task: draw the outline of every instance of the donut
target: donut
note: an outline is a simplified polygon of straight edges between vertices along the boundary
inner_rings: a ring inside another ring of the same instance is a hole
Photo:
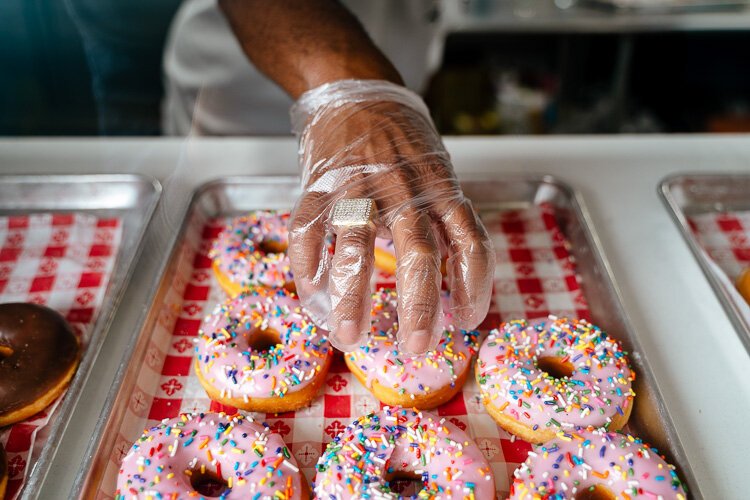
[[[229,296],[235,296],[247,288],[255,286],[263,286],[275,288],[283,287],[295,291],[289,258],[286,252],[288,244],[288,226],[289,212],[263,211],[259,210],[233,219],[220,233],[213,243],[209,256],[212,260],[212,268],[219,284]]]
[[[211,399],[248,411],[275,413],[290,411],[306,406],[316,396],[324,381],[332,359],[332,349],[327,338],[327,332],[317,327],[302,308],[296,295],[282,288],[274,289],[256,287],[248,290],[218,306],[202,323],[196,345],[195,373]]]
[[[7,458],[2,444],[0,444],[0,499],[4,498],[7,486],[8,478],[8,473]]]
[[[741,273],[735,282],[735,286],[746,302],[750,303],[750,267],[746,267]]]
[[[620,344],[597,327],[583,320],[557,319],[551,315],[548,320],[526,321],[512,321],[491,332],[480,348],[475,373],[485,407],[496,422],[507,431],[532,443],[541,443],[553,438],[559,433],[579,427],[601,428],[611,431],[620,430],[626,423],[631,412],[634,395],[632,385],[635,375]]]
[[[279,435],[272,432],[265,426],[239,414],[230,416],[223,413],[182,414],[145,430],[123,459],[118,476],[115,500],[154,498],[159,499],[196,498],[205,496],[232,499],[268,500],[273,499],[309,499],[309,489],[296,461]]]
[[[392,240],[381,238],[376,238],[374,252],[375,266],[382,271],[392,275],[396,275],[397,261],[394,245]]]
[[[389,481],[399,478],[422,479],[423,488],[416,497],[420,499],[465,499],[490,500],[496,497],[494,479],[490,465],[474,442],[460,429],[445,419],[429,412],[386,407],[380,412],[362,416],[347,426],[345,430],[333,439],[317,462],[313,488],[315,498],[335,500],[355,498],[392,499],[401,498],[390,489]]]
[[[678,477],[675,468],[658,455],[657,451],[633,436],[611,432],[584,432],[565,433],[543,445],[536,445],[529,454],[527,460],[516,469],[511,487],[510,499],[541,499],[560,500],[568,498],[620,498],[687,499],[686,488]]]
[[[397,295],[394,289],[381,289],[373,295],[371,331],[366,344],[345,355],[345,362],[355,377],[383,403],[392,406],[403,406],[424,409],[434,408],[446,402],[459,392],[468,377],[471,368],[472,360],[478,349],[477,331],[462,331],[452,325],[450,313],[445,312],[443,336],[435,350],[416,356],[405,356],[399,351],[396,338],[398,328],[397,317]],[[449,311],[448,294],[443,292],[442,299],[443,311]]]
[[[375,266],[380,270],[391,275],[396,275],[397,265],[397,259],[394,244],[392,240],[383,238],[375,238],[374,258]],[[443,251],[441,261],[441,271],[444,276],[446,273],[446,252]]]
[[[26,419],[43,410],[63,393],[76,371],[80,358],[80,345],[75,335],[66,321],[59,313],[44,306],[27,303],[0,303],[0,428]]]

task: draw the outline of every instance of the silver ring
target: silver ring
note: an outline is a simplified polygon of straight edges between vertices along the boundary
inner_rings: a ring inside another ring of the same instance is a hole
[[[333,227],[363,226],[373,222],[376,214],[376,205],[374,200],[367,198],[359,198],[357,199],[342,199],[336,202],[334,206],[331,218],[331,223]]]

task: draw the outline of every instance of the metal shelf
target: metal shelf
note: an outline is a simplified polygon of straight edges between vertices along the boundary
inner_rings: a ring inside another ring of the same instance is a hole
[[[475,33],[486,32],[519,33],[626,33],[659,32],[722,31],[737,31],[750,30],[750,5],[741,0],[733,4],[715,4],[699,8],[695,3],[678,10],[665,8],[643,9],[624,9],[599,7],[589,3],[576,3],[572,0],[470,0],[461,2],[451,1],[444,3],[443,26],[446,33]]]

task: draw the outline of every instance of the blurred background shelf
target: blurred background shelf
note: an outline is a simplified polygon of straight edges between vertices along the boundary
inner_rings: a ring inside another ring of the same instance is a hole
[[[574,0],[525,0],[503,1],[472,0],[446,3],[443,18],[445,41],[442,64],[426,94],[440,131],[449,134],[643,133],[668,132],[750,132],[750,69],[745,54],[750,44],[750,8],[746,2],[713,2],[620,0],[631,4],[648,4],[648,8],[605,8],[602,2],[573,3]]]
[[[744,0],[585,0],[464,0],[444,2],[444,25],[447,32],[454,33],[496,32],[511,33],[628,33],[651,32],[741,31],[750,29],[750,5]]]
[[[746,58],[750,43],[750,7],[745,0],[610,0],[648,6],[643,8],[617,8],[607,0],[436,0],[428,13],[439,26],[441,63],[424,94],[442,134],[525,134],[737,132],[750,132],[750,65]],[[105,95],[106,99],[127,100],[127,115],[108,117],[107,132],[118,135],[158,135],[162,88],[161,59],[166,31],[181,0],[5,0],[0,3],[0,135],[99,135],[103,119],[95,104],[108,89],[107,81],[92,81],[90,60],[107,61],[106,57],[93,57],[86,53],[74,17],[108,9],[110,24],[100,27],[106,34],[131,38],[133,43],[108,55],[132,60],[136,75],[113,75],[120,80],[129,78],[126,95]]]

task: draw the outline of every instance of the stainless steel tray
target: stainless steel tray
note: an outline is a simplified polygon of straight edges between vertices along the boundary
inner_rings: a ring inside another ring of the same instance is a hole
[[[673,175],[666,178],[660,183],[659,192],[692,252],[718,297],[746,348],[750,354],[750,323],[740,308],[748,307],[743,303],[739,303],[742,299],[726,286],[719,274],[721,270],[714,264],[703,250],[691,229],[688,222],[688,217],[700,214],[750,210],[750,174],[695,174]]]
[[[658,448],[679,470],[680,477],[687,483],[692,498],[703,498],[669,416],[663,404],[657,383],[621,304],[620,296],[586,210],[577,194],[570,188],[551,177],[523,176],[498,179],[478,178],[465,178],[462,183],[465,192],[481,212],[517,209],[546,202],[555,206],[561,229],[572,246],[583,288],[594,321],[622,341],[628,351],[638,376],[634,384],[637,395],[629,425],[630,430]],[[191,233],[200,230],[202,222],[214,217],[234,214],[256,209],[291,208],[299,192],[299,179],[290,177],[236,177],[216,180],[201,187],[195,192],[179,233],[173,242],[172,250],[162,263],[161,272],[151,291],[152,306],[142,319],[140,333],[132,342],[126,352],[71,493],[77,497],[94,498],[103,483],[105,471],[123,426],[143,429],[123,422],[152,335],[160,320],[161,310],[178,272],[179,262],[185,260],[180,243]]]
[[[45,430],[48,437],[32,468],[21,494],[22,499],[35,499],[52,462],[74,409],[79,401],[84,386],[104,340],[115,311],[128,282],[141,249],[142,238],[159,199],[162,186],[155,180],[144,176],[130,175],[62,175],[58,176],[0,176],[0,215],[23,214],[44,212],[67,213],[84,213],[102,217],[119,217],[122,221],[122,239],[111,278],[79,367],[68,389],[64,400]]]
[[[701,13],[740,10],[748,5],[748,0],[662,0],[657,2],[646,0],[583,0],[582,4],[613,11],[645,15]]]

